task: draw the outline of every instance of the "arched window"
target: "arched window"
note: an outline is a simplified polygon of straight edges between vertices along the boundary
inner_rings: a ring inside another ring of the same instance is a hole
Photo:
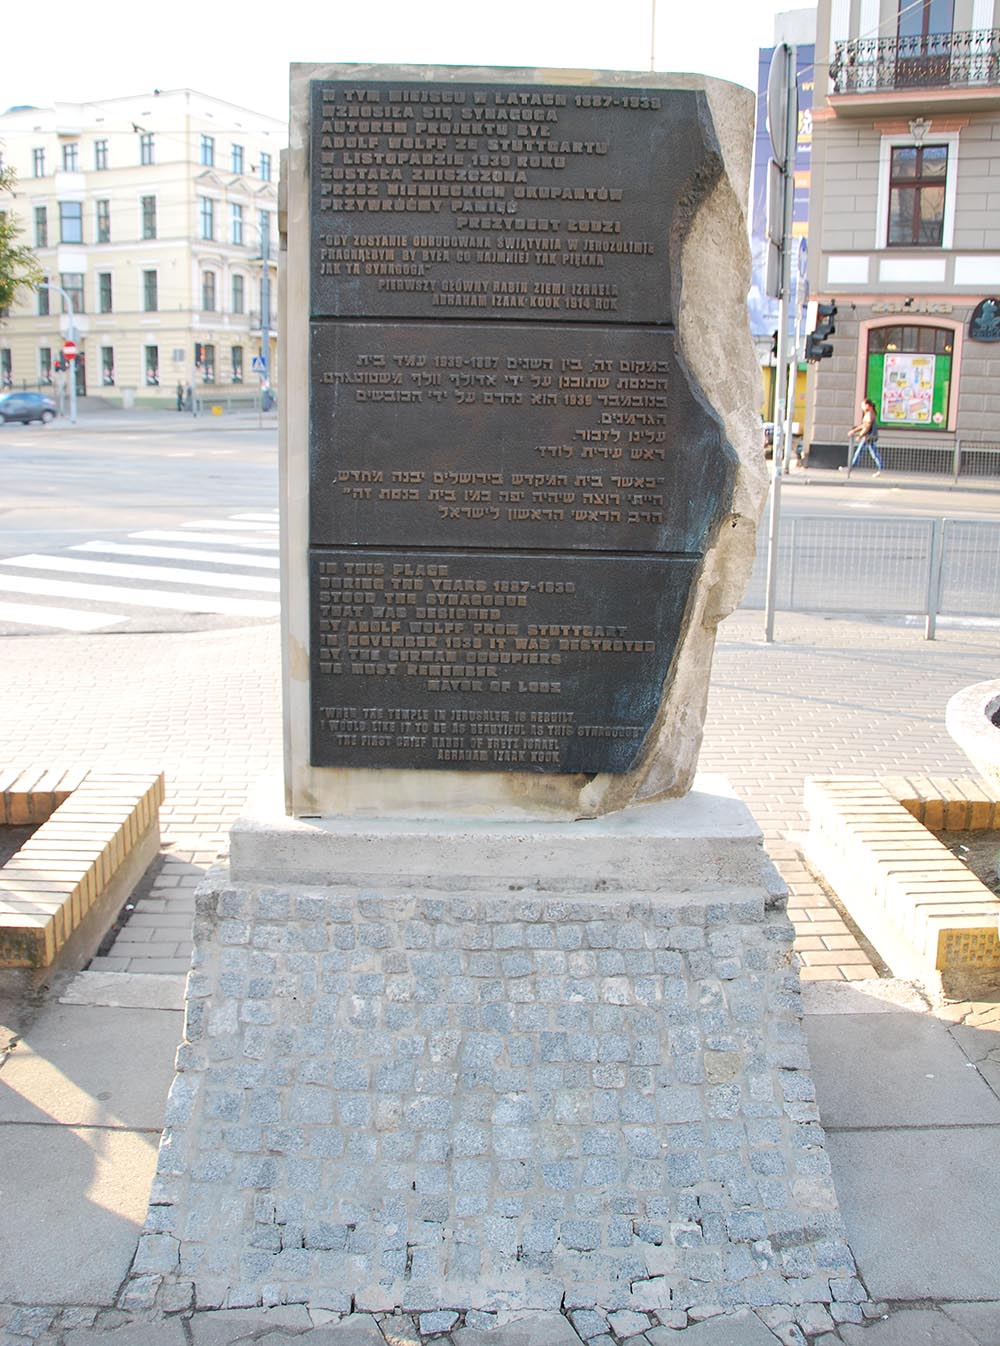
[[[952,329],[921,325],[896,324],[869,328],[866,376],[866,396],[874,402],[881,425],[886,428],[941,430],[947,428],[951,385],[954,333]]]

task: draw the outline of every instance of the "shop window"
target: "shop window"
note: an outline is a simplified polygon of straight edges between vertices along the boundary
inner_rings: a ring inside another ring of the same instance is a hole
[[[888,429],[940,431],[947,428],[952,376],[954,330],[914,324],[897,324],[872,328],[868,331],[866,394],[875,404],[881,426]]]

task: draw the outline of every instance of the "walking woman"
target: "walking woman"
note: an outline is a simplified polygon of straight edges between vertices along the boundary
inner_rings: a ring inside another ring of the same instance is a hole
[[[876,467],[875,477],[880,474],[883,466],[878,451],[878,422],[875,404],[867,398],[862,401],[861,407],[862,415],[860,423],[851,429],[850,434],[856,434],[860,436],[850,465],[852,469],[857,466],[862,453],[866,448]]]

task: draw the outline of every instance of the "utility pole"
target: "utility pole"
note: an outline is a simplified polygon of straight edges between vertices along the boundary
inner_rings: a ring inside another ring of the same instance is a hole
[[[786,447],[786,396],[788,372],[788,321],[791,285],[793,211],[794,207],[794,168],[798,134],[798,103],[796,79],[796,47],[782,44],[774,50],[768,82],[768,126],[774,157],[770,164],[768,232],[771,246],[777,245],[777,256],[769,272],[777,270],[768,291],[779,298],[777,363],[775,376],[774,422],[765,619],[765,641],[773,642],[781,479]]]
[[[39,284],[38,289],[44,289],[58,293],[62,298],[68,314],[68,328],[66,340],[76,346],[75,316],[72,301],[66,290],[59,286],[47,282]],[[76,366],[75,358],[70,361],[69,379],[70,401],[70,423],[75,425],[77,420]]]

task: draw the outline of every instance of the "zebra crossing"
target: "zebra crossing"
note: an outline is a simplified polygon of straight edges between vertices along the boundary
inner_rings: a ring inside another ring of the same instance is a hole
[[[182,522],[178,527],[141,529],[118,541],[95,539],[50,552],[0,557],[0,635],[39,632],[86,632],[134,629],[176,629],[180,626],[272,619],[279,614],[278,515],[274,510]]]

